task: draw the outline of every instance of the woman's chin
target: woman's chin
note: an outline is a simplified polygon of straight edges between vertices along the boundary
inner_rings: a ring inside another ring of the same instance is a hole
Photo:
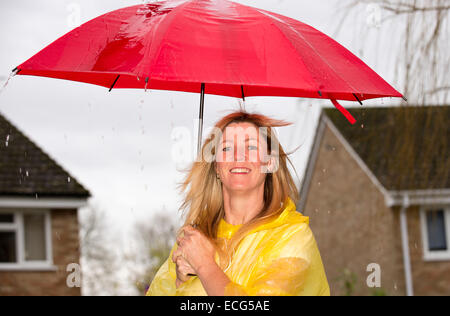
[[[252,185],[246,182],[247,183],[239,182],[235,182],[226,186],[228,190],[233,191],[240,191],[240,192],[244,191],[248,191],[252,190],[253,187],[254,189],[254,185]]]

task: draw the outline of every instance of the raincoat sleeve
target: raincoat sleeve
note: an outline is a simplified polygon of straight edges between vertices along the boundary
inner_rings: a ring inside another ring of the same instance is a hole
[[[172,260],[172,253],[177,249],[177,244],[175,243],[171,250],[169,257],[166,260],[161,266],[153,279],[147,292],[146,291],[146,296],[171,296],[175,295],[176,291],[176,287],[175,283],[176,277],[176,264]]]
[[[243,296],[247,295],[258,296],[288,296],[301,294],[309,273],[314,267],[311,266],[316,253],[318,254],[318,250],[311,231],[307,223],[292,225],[278,234],[267,236],[270,239],[269,246],[263,249],[261,259],[255,270],[250,277],[249,282],[244,286],[234,282],[230,282],[225,288],[224,296],[232,295]]]

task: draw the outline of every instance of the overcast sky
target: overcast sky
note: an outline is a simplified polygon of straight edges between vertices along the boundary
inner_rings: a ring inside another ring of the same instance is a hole
[[[197,131],[194,125],[198,116],[199,94],[165,91],[115,90],[109,93],[105,88],[87,84],[40,77],[16,76],[0,94],[0,112],[6,117],[63,167],[92,193],[94,202],[108,212],[108,216],[117,227],[128,227],[136,220],[143,220],[164,207],[177,218],[180,199],[175,184],[182,177],[171,154],[174,143],[171,135],[174,128],[185,127],[189,129],[194,153]],[[46,0],[34,1],[17,0],[0,2],[0,80],[2,84],[12,69],[73,28],[79,14],[79,22],[83,23],[103,13],[126,6],[142,3],[142,1],[110,0],[99,1],[85,0],[74,1],[64,0],[56,1]],[[292,126],[278,129],[281,142],[287,152],[302,144],[292,158],[298,173],[302,177],[321,103],[317,100],[300,100],[293,98],[257,98],[246,98],[246,109],[293,122]],[[371,9],[361,5],[358,14],[363,17],[358,23],[347,22],[335,39],[361,58],[379,74],[395,87],[400,88],[393,80],[392,63],[395,59],[389,48],[389,41],[382,47],[374,45],[376,39],[388,30],[365,23],[364,17],[372,14]],[[236,2],[259,7],[300,20],[333,37],[337,22],[337,0],[306,1],[292,0],[241,0]],[[219,118],[238,107],[238,99],[207,95],[205,99],[204,126],[205,130],[212,126]],[[371,47],[365,55],[359,49],[361,39]],[[379,104],[383,101],[377,100],[365,104]]]

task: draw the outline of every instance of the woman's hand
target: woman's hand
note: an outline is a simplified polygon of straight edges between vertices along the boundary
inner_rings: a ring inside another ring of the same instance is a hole
[[[176,261],[174,261],[176,264],[176,276],[177,274],[176,282],[176,286],[177,288],[183,283],[187,281],[191,277],[187,274],[195,274],[195,272],[186,260],[181,256],[177,256]]]
[[[173,261],[176,262],[177,258],[180,257],[184,258],[194,271],[194,273],[198,275],[200,269],[216,264],[215,259],[216,248],[212,242],[201,232],[191,226],[187,226],[181,229],[185,236],[180,235],[177,239],[178,248],[173,254]]]

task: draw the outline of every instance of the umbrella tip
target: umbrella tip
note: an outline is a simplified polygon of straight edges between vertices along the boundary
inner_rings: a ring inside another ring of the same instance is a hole
[[[406,102],[407,102],[407,98],[403,95],[402,94],[402,99]]]

